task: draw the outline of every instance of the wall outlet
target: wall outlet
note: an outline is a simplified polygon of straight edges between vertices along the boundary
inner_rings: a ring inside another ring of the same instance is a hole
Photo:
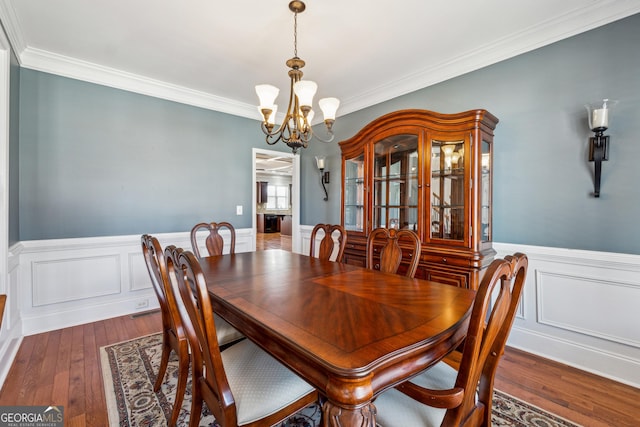
[[[135,302],[135,309],[141,309],[148,308],[149,304],[149,300],[147,299],[142,299],[144,300],[139,300]]]
[[[237,205],[236,208],[236,214],[239,215],[243,215],[243,206],[241,205]]]

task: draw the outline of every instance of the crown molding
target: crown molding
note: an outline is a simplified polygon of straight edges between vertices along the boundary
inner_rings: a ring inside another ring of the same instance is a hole
[[[357,96],[342,100],[340,111],[341,115],[351,113],[405,94],[410,93],[482,68],[556,42],[630,16],[640,12],[640,0],[606,0],[594,2],[589,6],[578,8],[535,26],[530,27],[481,47],[452,58],[435,66],[418,70],[403,77],[373,88]]]
[[[258,120],[258,113],[255,106],[230,99],[149,78],[139,75],[60,55],[46,51],[28,47],[21,54],[21,66],[31,69],[133,92],[238,116],[254,119]]]
[[[413,92],[504,60],[640,12],[640,0],[599,0],[537,25],[526,29],[428,68],[421,69],[342,101],[339,116],[351,113],[408,93]],[[10,2],[0,1],[0,19],[21,66],[27,68],[159,98],[256,120],[261,119],[254,105],[245,103],[134,74],[42,50],[26,46],[22,35],[21,26]]]
[[[3,28],[11,45],[11,46],[20,62],[20,53],[27,47],[22,36],[23,32],[16,13],[11,3],[7,1],[0,1],[0,19]]]

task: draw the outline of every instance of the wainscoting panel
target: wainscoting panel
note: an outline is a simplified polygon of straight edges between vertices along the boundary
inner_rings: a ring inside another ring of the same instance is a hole
[[[158,307],[157,298],[153,290],[142,253],[139,235],[34,241],[26,241],[19,244],[19,264],[17,268],[21,291],[12,293],[15,299],[18,294],[21,331],[21,336],[87,323],[112,317],[150,310]],[[163,248],[171,244],[190,251],[191,245],[189,232],[155,234]],[[255,237],[251,229],[236,230],[236,252],[242,252],[253,247]]]
[[[129,277],[131,278],[130,291],[136,291],[152,289],[152,285],[142,251],[129,254]]]
[[[96,297],[119,294],[121,290],[120,275],[120,261],[118,255],[109,255],[101,257],[84,257],[50,261],[33,261],[31,267],[32,271],[33,307],[35,307]],[[88,282],[92,286],[87,286]]]
[[[520,305],[520,313],[516,318],[508,341],[508,345],[640,388],[640,311],[637,307],[640,300],[640,256],[633,255],[498,243],[494,243],[498,258],[519,251],[528,255],[529,269]]]
[[[640,348],[640,311],[637,306],[640,301],[640,283],[627,283],[604,280],[599,281],[587,276],[556,274],[538,270],[536,274],[538,308],[538,322],[544,325],[548,325],[595,337],[626,344]],[[565,302],[575,300],[576,309],[568,309]],[[606,313],[606,321],[603,321],[604,310],[607,306],[616,309]]]

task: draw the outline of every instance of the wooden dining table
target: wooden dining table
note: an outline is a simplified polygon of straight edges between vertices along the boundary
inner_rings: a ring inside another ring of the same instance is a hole
[[[386,273],[340,263],[335,263],[281,250],[266,250],[201,258],[200,262],[210,294],[214,311],[273,356],[311,384],[327,399],[323,407],[323,426],[375,426],[375,407],[373,401],[379,393],[417,374],[441,359],[461,343],[465,337],[475,292],[453,286]]]

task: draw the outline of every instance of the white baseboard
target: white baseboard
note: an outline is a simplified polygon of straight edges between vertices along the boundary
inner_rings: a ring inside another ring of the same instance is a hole
[[[0,348],[0,389],[1,389],[13,364],[13,360],[14,360],[16,356],[23,338],[22,336],[20,336],[7,338],[2,341],[2,345]]]

